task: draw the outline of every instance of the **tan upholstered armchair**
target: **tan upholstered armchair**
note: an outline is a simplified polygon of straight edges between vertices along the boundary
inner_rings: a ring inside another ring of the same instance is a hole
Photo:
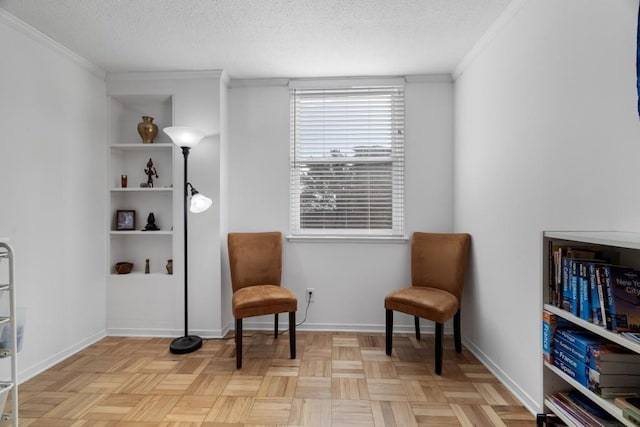
[[[398,311],[414,316],[416,340],[420,340],[419,318],[434,320],[436,329],[435,346],[435,371],[440,376],[442,369],[442,335],[444,323],[453,316],[455,348],[457,352],[461,352],[460,308],[471,240],[471,236],[465,233],[453,234],[421,233],[417,232],[412,235],[411,250],[411,287],[399,289],[387,295],[384,303],[386,311],[386,355],[392,355],[393,311]]]
[[[242,331],[244,318],[271,314],[275,314],[274,335],[277,340],[278,334],[278,313],[289,312],[289,320],[290,355],[291,359],[296,359],[295,323],[295,316],[297,308],[297,297],[289,290],[281,287],[282,259],[282,237],[280,232],[267,232],[263,233],[228,233],[228,245],[231,279],[233,291],[232,302],[232,309],[235,320],[236,364],[238,370],[242,367]]]

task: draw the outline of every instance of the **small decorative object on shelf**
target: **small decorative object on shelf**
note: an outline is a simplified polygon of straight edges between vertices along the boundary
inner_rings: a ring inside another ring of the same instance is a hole
[[[166,266],[167,274],[173,274],[173,259],[168,259]]]
[[[159,230],[159,228],[155,223],[155,217],[152,211],[148,216],[147,221],[147,223],[143,231],[154,231]]]
[[[138,123],[137,128],[138,132],[142,139],[142,143],[153,143],[156,136],[158,132],[158,128],[156,124],[153,123],[154,118],[149,116],[142,116],[142,122]]]
[[[118,231],[133,230],[135,229],[135,210],[117,210],[116,224],[116,228]]]
[[[150,272],[150,261],[151,260],[147,259],[145,261],[145,274],[149,274]]]
[[[130,273],[133,267],[133,263],[129,262],[119,262],[115,264],[115,269],[118,274],[126,274]]]
[[[127,188],[128,178],[126,174],[124,174],[120,176],[121,182],[121,187],[123,188]]]
[[[154,187],[153,181],[153,177],[157,178],[159,177],[157,173],[156,168],[154,167],[152,159],[150,158],[146,165],[146,167],[144,170],[145,174],[148,176],[147,183],[147,187]]]

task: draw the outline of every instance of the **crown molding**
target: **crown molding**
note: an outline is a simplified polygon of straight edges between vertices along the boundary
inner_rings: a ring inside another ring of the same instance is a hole
[[[232,88],[237,87],[287,87],[290,79],[284,78],[253,78],[243,79],[231,78],[229,86]]]
[[[341,78],[311,78],[307,79],[281,78],[250,78],[246,79],[238,78],[231,78],[229,87],[234,88],[257,87],[289,87],[291,82],[300,81],[317,81],[331,83],[332,81],[341,80],[348,81],[356,79],[372,79],[371,77],[345,77]],[[453,83],[452,75],[443,73],[441,74],[429,74],[398,76],[390,77],[403,79],[407,83]],[[383,79],[385,77],[374,77],[373,79]]]
[[[453,82],[451,74],[447,74],[441,73],[443,74],[434,74],[412,75],[407,75],[405,78],[406,83],[449,83]]]
[[[498,18],[462,59],[454,69],[452,73],[452,77],[454,81],[461,77],[464,73],[475,60],[492,42],[522,10],[529,0],[513,0]]]
[[[202,79],[209,78],[222,79],[225,74],[223,70],[203,70],[201,71],[182,71],[160,72],[108,72],[106,75],[106,81],[123,81],[146,80],[191,79]]]
[[[90,72],[103,81],[106,75],[105,71],[83,57],[72,51],[43,33],[32,27],[9,13],[0,7],[0,21],[6,23],[9,27],[30,38],[45,47],[59,54],[82,68]]]

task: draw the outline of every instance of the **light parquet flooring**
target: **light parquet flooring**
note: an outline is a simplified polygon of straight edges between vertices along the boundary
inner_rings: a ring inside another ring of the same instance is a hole
[[[288,336],[284,335],[276,339],[265,333],[245,333],[242,370],[235,370],[235,348],[233,340],[205,340],[202,350],[186,355],[172,355],[168,349],[171,339],[107,337],[24,383],[19,388],[19,426],[70,427],[216,427],[285,426],[535,426],[534,417],[465,348],[461,354],[454,353],[452,337],[445,336],[443,376],[434,375],[433,336],[427,335],[417,342],[413,336],[395,334],[392,357],[384,353],[384,334],[298,332],[297,336],[297,360],[289,360]]]

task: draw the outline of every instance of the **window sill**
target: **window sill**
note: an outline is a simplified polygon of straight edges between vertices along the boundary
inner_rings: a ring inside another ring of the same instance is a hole
[[[383,243],[404,244],[408,242],[409,238],[407,237],[397,237],[375,236],[319,236],[300,236],[288,235],[286,238],[288,242],[297,243],[333,243],[337,242],[354,243]]]

